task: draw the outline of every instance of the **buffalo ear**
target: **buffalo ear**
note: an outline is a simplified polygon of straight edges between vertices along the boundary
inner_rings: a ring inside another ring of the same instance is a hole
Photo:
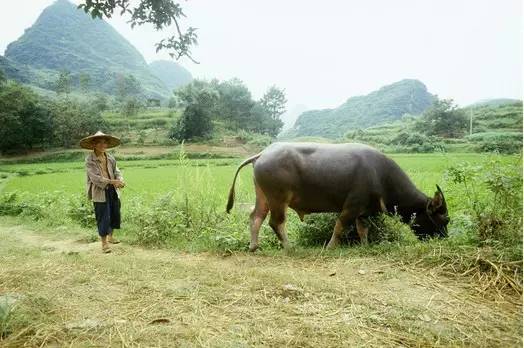
[[[436,191],[434,196],[431,200],[431,201],[429,205],[429,209],[433,212],[434,212],[440,208],[443,204],[444,200],[444,196],[437,184],[437,187],[438,191]]]

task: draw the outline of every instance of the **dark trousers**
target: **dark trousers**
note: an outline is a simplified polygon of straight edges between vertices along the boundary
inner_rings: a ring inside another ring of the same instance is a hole
[[[120,209],[121,205],[115,187],[112,185],[107,185],[105,190],[106,202],[94,202],[94,207],[98,230],[99,235],[103,237],[108,235],[112,233],[113,229],[119,229],[120,227],[121,218]]]

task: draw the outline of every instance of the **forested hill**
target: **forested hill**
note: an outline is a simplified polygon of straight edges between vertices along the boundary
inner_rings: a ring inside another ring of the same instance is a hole
[[[173,90],[177,88],[185,85],[191,82],[193,78],[190,72],[186,69],[173,61],[159,60],[160,61],[155,61],[149,64],[150,69],[153,74],[158,78],[171,90]]]
[[[108,23],[99,19],[93,19],[67,0],[58,0],[43,11],[32,27],[28,28],[20,38],[7,46],[5,56],[0,65],[8,77],[46,89],[53,90],[60,71],[67,71],[71,73],[73,87],[79,86],[79,76],[83,76],[86,88],[95,91],[100,91],[117,95],[119,81],[132,75],[139,83],[139,94],[151,97],[164,98],[171,95],[171,89],[154,74],[140,53]]]
[[[320,136],[330,138],[338,138],[351,130],[360,129],[400,119],[405,114],[418,115],[430,106],[435,97],[427,91],[426,86],[418,80],[406,79],[383,87],[365,96],[350,97],[345,103],[334,109],[312,110],[302,113],[291,130],[286,133],[284,137],[315,136]]]

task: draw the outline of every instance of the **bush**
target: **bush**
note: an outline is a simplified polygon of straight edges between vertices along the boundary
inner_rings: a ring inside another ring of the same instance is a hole
[[[4,215],[5,216],[16,216],[22,213],[23,209],[22,204],[18,202],[17,192],[0,195],[0,216]]]
[[[78,224],[83,227],[91,227],[96,226],[96,220],[94,214],[94,210],[93,203],[86,198],[84,194],[69,199],[69,205],[67,210],[67,214],[70,219],[74,222]]]
[[[328,243],[332,235],[338,214],[321,213],[319,214],[311,214],[306,216],[303,223],[299,225],[297,236],[297,244],[304,246],[315,246],[324,245]],[[350,240],[350,230],[345,230],[341,239],[342,244],[348,244]]]
[[[518,153],[522,151],[522,142],[517,141],[513,140],[495,140],[493,141],[484,141],[477,145],[476,150],[482,152],[494,152],[504,154],[509,154]]]
[[[464,202],[465,206],[464,212],[472,217],[473,224],[470,226],[471,230],[466,232],[472,233],[479,245],[499,245],[511,248],[522,256],[522,191],[521,166],[503,166],[499,160],[495,159],[482,166],[461,165],[449,168],[447,172],[448,179],[454,187],[452,188],[457,194],[465,198]]]
[[[409,227],[401,221],[400,217],[396,215],[392,216],[384,214],[365,219],[365,223],[368,227],[368,242],[372,244],[387,243],[411,243],[418,240]],[[338,214],[330,213],[323,213],[319,214],[313,214],[306,216],[304,223],[300,224],[298,228],[298,244],[304,246],[313,246],[324,245],[328,243],[332,235]],[[353,224],[344,231],[341,240],[342,244],[352,244],[359,241],[355,225]]]
[[[166,244],[170,240],[176,239],[182,237],[186,239],[191,236],[191,218],[188,211],[188,204],[184,207],[177,204],[173,199],[173,193],[169,193],[164,196],[159,198],[150,208],[140,207],[140,212],[136,212],[136,234],[137,242],[144,245],[157,246]]]

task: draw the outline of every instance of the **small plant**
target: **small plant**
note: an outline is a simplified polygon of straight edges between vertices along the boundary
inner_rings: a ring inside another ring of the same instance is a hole
[[[144,145],[145,141],[146,134],[144,130],[140,130],[138,133],[138,137],[137,142],[138,145]]]
[[[368,228],[368,241],[371,243],[415,242],[417,240],[409,226],[403,223],[398,215],[382,214],[365,219],[365,223]],[[320,214],[313,214],[306,216],[304,223],[300,224],[298,228],[298,243],[304,246],[325,245],[331,238],[338,214],[326,213]],[[355,225],[351,224],[344,232],[341,239],[342,244],[351,244],[359,241]]]
[[[14,308],[14,304],[10,302],[8,296],[3,296],[0,300],[0,339],[6,338],[9,334],[11,330],[10,329],[10,323],[12,315]]]
[[[0,195],[0,216],[3,215],[15,216],[21,214],[23,210],[22,204],[18,200],[18,196],[16,192]]]
[[[67,210],[67,214],[71,220],[77,223],[83,227],[91,227],[96,226],[96,220],[95,220],[93,204],[87,200],[83,194],[76,197],[72,197],[69,201],[69,205]]]
[[[492,160],[483,166],[461,165],[449,168],[447,172],[447,177],[452,184],[456,185],[454,189],[462,191],[465,198],[466,210],[474,217],[476,234],[480,242],[485,243],[501,242],[510,245],[521,244],[522,218],[522,184],[520,174],[521,168],[505,167],[497,160]]]
[[[164,245],[171,239],[175,239],[179,238],[190,239],[192,228],[192,222],[188,211],[189,209],[187,199],[185,204],[177,204],[173,199],[173,193],[168,193],[156,201],[150,208],[140,207],[140,211],[134,222],[136,227],[136,234],[137,242],[144,245]]]

